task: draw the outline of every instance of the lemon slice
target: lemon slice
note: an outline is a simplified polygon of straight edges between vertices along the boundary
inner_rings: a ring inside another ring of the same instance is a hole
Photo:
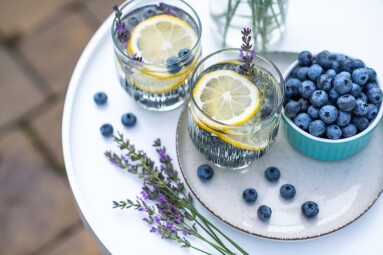
[[[137,54],[142,57],[144,63],[156,65],[164,65],[169,57],[177,57],[180,50],[185,48],[190,49],[197,43],[198,37],[193,28],[185,21],[177,17],[165,14],[151,17],[139,23],[133,30],[131,34],[131,37],[128,43],[128,50],[129,54]],[[151,71],[161,73],[161,68],[151,66],[146,68]],[[167,74],[165,73],[160,75],[164,77],[169,76],[181,76],[178,74]]]
[[[230,70],[218,70],[205,74],[198,82],[193,91],[193,96],[198,107],[210,118],[226,125],[233,125],[235,126],[243,124],[250,120],[257,112],[261,107],[260,93],[257,87],[244,76]],[[212,122],[207,120],[204,124],[215,126]]]

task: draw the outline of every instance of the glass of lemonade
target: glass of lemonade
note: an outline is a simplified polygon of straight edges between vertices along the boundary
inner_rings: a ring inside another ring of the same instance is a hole
[[[188,3],[182,0],[174,0],[162,2],[151,0],[132,0],[124,3],[119,9],[120,16],[115,18],[112,27],[112,34],[114,45],[115,61],[118,77],[121,85],[134,99],[137,103],[147,109],[159,111],[171,110],[181,105],[189,94],[189,88],[187,80],[199,59],[201,55],[201,23],[197,14]]]
[[[254,78],[250,80],[243,72],[243,63],[239,57],[240,49],[226,49],[211,54],[202,60],[196,67],[189,80],[191,87],[191,92],[188,107],[188,132],[195,147],[210,161],[220,167],[235,169],[242,169],[266,153],[274,142],[278,132],[284,92],[284,81],[278,68],[265,56],[258,54],[253,59],[255,70]]]

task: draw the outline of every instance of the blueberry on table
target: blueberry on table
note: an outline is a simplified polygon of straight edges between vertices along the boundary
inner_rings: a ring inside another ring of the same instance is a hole
[[[113,135],[113,126],[111,124],[105,123],[107,124],[103,124],[100,128],[100,131],[103,136],[105,137],[109,137]]]
[[[195,58],[193,54],[191,53],[190,49],[184,48],[186,49],[182,49],[178,52],[178,56],[181,60],[182,58],[182,64],[183,62],[184,66],[188,66],[189,65],[193,62]]]
[[[326,105],[322,107],[321,107],[319,111],[319,116],[322,121],[327,124],[330,124],[335,122],[338,116],[338,111],[336,107],[331,105]]]
[[[244,190],[242,194],[243,199],[248,203],[253,203],[257,200],[258,196],[257,191],[253,188],[248,188]]]
[[[325,123],[321,120],[315,120],[309,125],[309,129],[308,129],[310,134],[314,136],[318,137],[322,136],[325,132],[326,131],[326,127]]]
[[[288,200],[292,199],[295,195],[296,194],[296,190],[294,186],[290,184],[285,184],[281,186],[280,190],[280,194],[284,199]]]
[[[301,209],[302,212],[305,217],[310,218],[315,217],[319,212],[319,208],[318,204],[312,201],[307,201],[302,204]]]
[[[122,115],[121,120],[122,124],[127,127],[131,127],[135,125],[137,121],[137,120],[136,116],[132,113],[126,113]]]
[[[265,175],[266,179],[270,182],[275,182],[279,179],[281,174],[280,175],[280,171],[277,167],[271,166],[273,167],[268,167],[265,171]]]
[[[263,221],[266,221],[270,219],[272,214],[272,212],[271,208],[266,205],[262,205],[258,208],[257,213],[258,217]]]
[[[208,164],[204,164],[200,166],[199,166],[197,170],[197,174],[200,179],[204,181],[206,181],[210,180],[214,176],[214,172],[213,168],[209,165]]]
[[[180,62],[179,64],[179,59],[176,57],[169,57],[166,61],[166,65],[169,72],[175,74],[173,73],[178,73],[181,69]]]
[[[299,53],[298,57],[298,61],[300,65],[305,66],[310,66],[312,64],[313,56],[311,52],[307,51],[303,51]]]
[[[107,101],[107,94],[103,92],[97,92],[94,96],[94,102],[98,105],[104,105]]]

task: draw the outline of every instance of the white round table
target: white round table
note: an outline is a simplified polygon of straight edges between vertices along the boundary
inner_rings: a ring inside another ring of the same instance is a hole
[[[160,138],[171,156],[176,159],[175,137],[178,118],[181,112],[181,108],[165,113],[152,112],[141,109],[120,87],[115,72],[113,58],[113,45],[109,30],[114,16],[110,16],[99,29],[85,49],[74,71],[67,94],[64,111],[63,124],[63,145],[65,161],[68,177],[74,197],[85,224],[97,240],[103,253],[120,254],[199,254],[191,250],[181,249],[177,243],[161,239],[149,232],[149,226],[140,219],[144,216],[133,210],[124,210],[112,209],[112,201],[135,197],[141,190],[141,182],[129,174],[112,166],[104,156],[105,150],[117,150],[111,139],[103,139],[98,128],[104,123],[110,122],[116,130],[122,131],[137,147],[147,152],[150,157],[156,158],[155,152],[151,145],[156,138]],[[340,52],[356,56],[363,60],[376,70],[379,76],[383,76],[382,53],[383,38],[382,28],[383,20],[383,0],[340,0],[336,1],[326,0],[316,1],[290,0],[287,19],[287,30],[283,42],[272,50],[299,52],[303,50],[309,50],[315,53],[325,49],[334,52]],[[252,236],[241,232],[223,223],[212,215],[197,202],[196,207],[210,220],[224,232],[252,254],[319,254],[380,254],[383,249],[383,204],[381,198],[374,205],[366,214],[350,225],[334,233],[315,239],[292,242],[273,241]],[[208,5],[196,0],[188,0],[199,14],[203,25],[202,43],[204,55],[219,49],[212,39]],[[129,129],[123,127],[119,118],[126,112],[134,112],[138,118],[137,126]],[[93,101],[93,95],[99,91],[105,91],[110,99],[105,107],[97,107]],[[179,165],[174,161],[175,167]]]

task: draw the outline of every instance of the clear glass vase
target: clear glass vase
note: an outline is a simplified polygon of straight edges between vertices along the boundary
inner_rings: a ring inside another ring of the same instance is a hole
[[[215,28],[213,29],[220,42],[222,47],[237,47],[242,44],[240,31],[245,27],[251,28],[253,32],[253,40],[254,48],[258,51],[267,51],[281,41],[283,37],[286,28],[285,24],[288,2],[288,0],[210,0],[210,14],[213,20]]]

